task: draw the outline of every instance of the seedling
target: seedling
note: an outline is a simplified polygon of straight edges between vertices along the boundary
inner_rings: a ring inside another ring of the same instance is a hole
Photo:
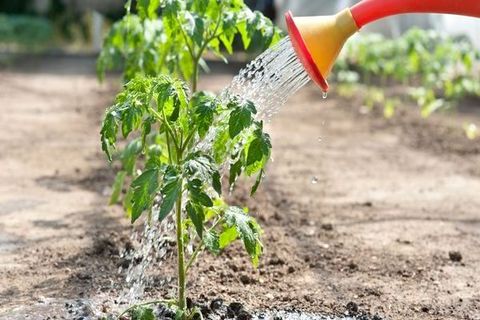
[[[130,4],[127,4],[127,15],[112,27],[98,62],[99,76],[106,70],[124,63],[124,78],[128,81],[116,98],[114,105],[107,109],[101,128],[102,148],[110,161],[119,159],[122,167],[115,179],[111,202],[119,201],[122,188],[127,180],[132,180],[123,201],[127,213],[133,223],[146,212],[148,222],[161,221],[171,214],[175,216],[178,265],[178,293],[176,299],[168,303],[176,310],[178,319],[189,319],[199,312],[186,309],[186,280],[198,256],[206,250],[216,255],[236,239],[241,239],[253,264],[257,267],[262,248],[260,227],[247,208],[231,206],[222,199],[222,191],[233,188],[237,178],[243,175],[256,177],[251,190],[251,196],[255,193],[262,180],[272,148],[269,135],[264,132],[263,123],[255,118],[256,108],[253,103],[236,96],[217,96],[197,89],[200,66],[205,65],[203,58],[205,52],[209,51],[225,59],[222,48],[232,54],[234,40],[239,34],[246,50],[254,43],[264,48],[280,40],[280,33],[262,13],[250,11],[241,0],[165,0],[136,1],[138,15],[130,13]],[[145,305],[130,307],[126,313],[136,320],[153,319],[153,313]],[[117,151],[116,146],[119,130],[124,139],[133,137],[122,151]],[[186,256],[185,247],[194,244],[193,254]],[[228,169],[228,179],[223,177],[224,168]]]

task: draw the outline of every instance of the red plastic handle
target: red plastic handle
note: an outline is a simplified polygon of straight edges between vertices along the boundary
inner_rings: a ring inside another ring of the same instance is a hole
[[[476,17],[480,17],[480,0],[363,0],[352,7],[351,10],[352,15],[359,29],[369,23],[382,18],[398,14],[413,13],[433,13],[452,14]]]

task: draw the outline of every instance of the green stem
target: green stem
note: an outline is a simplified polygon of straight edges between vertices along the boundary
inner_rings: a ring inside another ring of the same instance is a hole
[[[194,62],[193,72],[191,81],[192,83],[192,92],[196,92],[197,90],[198,75],[199,63],[199,59],[195,59]]]
[[[186,265],[185,270],[185,271],[188,275],[188,272],[191,266],[192,266],[196,259],[199,253],[203,250],[204,246],[203,242],[202,244],[201,242],[192,254],[189,260]]]
[[[184,262],[184,246],[183,237],[182,214],[182,195],[180,194],[177,199],[176,204],[176,227],[177,243],[177,247],[178,255],[177,253],[178,263],[178,307],[185,315],[186,309],[186,297],[185,293],[186,289],[186,274]]]
[[[221,4],[219,10],[219,14],[216,23],[216,25],[211,37],[207,37],[207,38],[202,45],[199,50],[197,54],[198,55],[194,55],[193,51],[190,51],[194,64],[193,68],[192,81],[191,79],[192,88],[192,92],[196,92],[197,90],[198,77],[199,69],[199,62],[202,57],[205,50],[210,42],[217,37],[216,34],[222,22],[222,14],[223,4]]]

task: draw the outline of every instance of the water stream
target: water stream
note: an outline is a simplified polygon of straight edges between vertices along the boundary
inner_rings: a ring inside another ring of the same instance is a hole
[[[238,95],[255,103],[258,112],[257,117],[260,119],[268,120],[285,104],[289,97],[293,95],[310,81],[310,77],[297,57],[289,37],[285,37],[274,46],[267,50],[252,61],[235,76],[229,86],[222,92],[222,96]]]

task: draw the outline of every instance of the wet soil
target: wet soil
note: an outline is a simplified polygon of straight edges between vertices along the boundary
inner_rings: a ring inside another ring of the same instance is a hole
[[[410,106],[404,106],[393,120],[385,120],[375,111],[365,114],[360,99],[344,99],[332,93],[325,101],[314,87],[308,87],[294,97],[268,125],[273,139],[274,160],[269,166],[266,182],[254,200],[249,200],[246,188],[239,188],[234,201],[249,204],[263,226],[265,252],[257,271],[252,268],[240,245],[233,246],[216,258],[206,255],[195,265],[189,289],[193,299],[207,305],[220,298],[227,305],[238,301],[251,313],[268,309],[295,310],[317,314],[364,314],[377,319],[480,319],[480,141],[464,140],[461,127],[465,120],[480,123],[479,101],[469,101],[455,114],[436,115],[425,122]],[[92,59],[57,58],[19,64],[0,72],[0,147],[0,319],[9,319],[15,308],[45,303],[49,298],[64,299],[87,298],[101,294],[116,296],[124,278],[117,270],[124,262],[118,254],[128,246],[131,227],[123,217],[121,208],[106,205],[113,175],[100,152],[98,130],[102,114],[118,87],[118,80],[113,79],[101,86],[95,79]],[[215,76],[207,76],[201,86],[218,91],[233,75],[225,73]],[[148,294],[152,296],[174,290],[174,283],[169,286],[149,288]],[[174,274],[170,265],[156,275],[159,279]],[[30,319],[45,319],[32,313]]]

